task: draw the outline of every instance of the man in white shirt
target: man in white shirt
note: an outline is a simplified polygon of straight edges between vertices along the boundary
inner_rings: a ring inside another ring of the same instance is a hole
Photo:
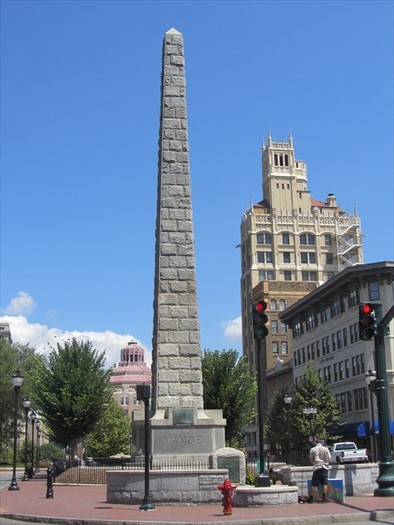
[[[330,467],[331,457],[329,449],[323,445],[321,438],[317,437],[315,446],[311,448],[309,456],[310,460],[313,465],[313,473],[312,478],[311,491],[307,501],[308,503],[312,503],[314,495],[317,493],[317,488],[320,483],[323,487],[323,496],[322,501],[324,504],[327,500],[328,484],[328,472]]]

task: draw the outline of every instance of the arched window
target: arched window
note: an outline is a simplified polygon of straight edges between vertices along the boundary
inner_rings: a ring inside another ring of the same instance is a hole
[[[128,405],[129,403],[129,397],[125,395],[124,394],[121,398],[121,405]]]
[[[277,304],[275,299],[271,299],[270,302],[270,310],[277,310]]]
[[[284,299],[280,299],[279,302],[279,310],[281,311],[285,310],[286,306],[286,303]]]

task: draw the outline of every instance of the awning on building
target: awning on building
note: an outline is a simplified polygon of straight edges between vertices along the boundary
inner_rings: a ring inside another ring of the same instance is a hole
[[[394,421],[390,421],[389,424],[389,428],[390,434],[394,435]],[[374,423],[374,428],[375,434],[379,434],[379,423],[380,422],[376,421]]]
[[[358,422],[348,423],[342,426],[337,432],[341,434],[345,437],[349,436],[366,437],[369,433],[370,426],[368,421]]]

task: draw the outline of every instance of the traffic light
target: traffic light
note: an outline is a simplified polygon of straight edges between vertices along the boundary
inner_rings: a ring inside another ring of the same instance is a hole
[[[376,322],[375,305],[370,303],[359,304],[359,336],[361,340],[371,340],[376,333],[376,329],[377,327]]]
[[[268,334],[268,330],[266,326],[265,326],[268,321],[268,316],[264,313],[267,308],[267,303],[264,301],[259,301],[254,303],[252,308],[253,322],[254,338],[257,340],[261,340],[265,338]]]

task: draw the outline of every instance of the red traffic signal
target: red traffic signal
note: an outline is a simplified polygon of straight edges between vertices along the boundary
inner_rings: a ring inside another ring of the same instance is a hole
[[[267,308],[267,303],[264,301],[260,301],[254,304],[254,309],[258,312],[264,312]]]
[[[368,303],[361,305],[362,312],[365,314],[371,314],[374,310],[374,308],[372,304]]]
[[[258,340],[264,339],[268,334],[268,330],[266,326],[265,326],[268,321],[268,316],[264,313],[267,308],[267,303],[264,301],[259,301],[254,303],[252,309],[254,338]]]
[[[375,305],[369,303],[359,304],[359,336],[361,340],[371,340],[376,333],[377,326],[376,324]]]

